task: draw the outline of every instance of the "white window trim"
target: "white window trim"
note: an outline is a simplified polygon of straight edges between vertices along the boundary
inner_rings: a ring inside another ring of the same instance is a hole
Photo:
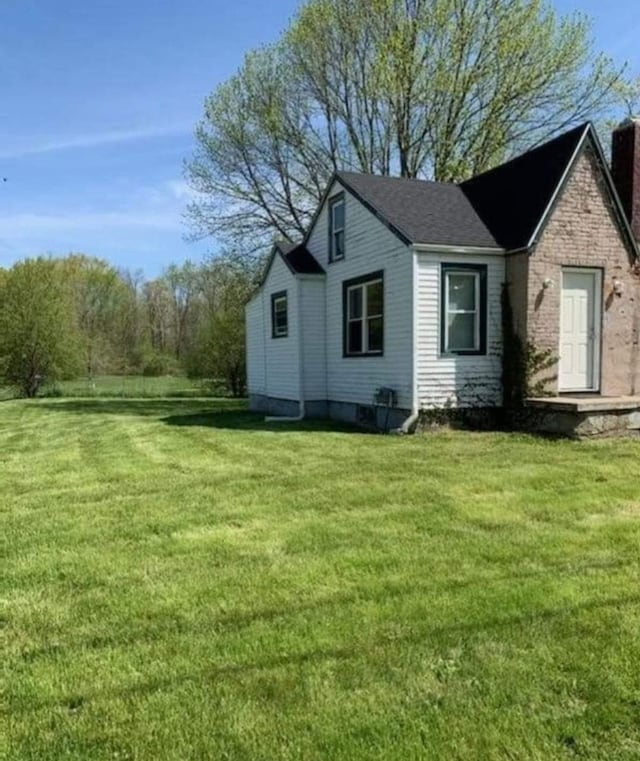
[[[331,225],[331,239],[330,243],[331,247],[330,256],[330,261],[338,261],[344,259],[345,254],[344,252],[346,239],[345,232],[346,210],[345,199],[344,196],[336,199],[330,203]],[[342,207],[343,211],[343,223],[341,227],[336,226],[335,217],[335,212],[338,207]],[[341,233],[343,234],[343,252],[339,255],[336,254],[336,236]]]
[[[445,273],[445,318],[444,323],[445,337],[445,353],[466,352],[479,352],[481,348],[480,319],[481,300],[480,283],[481,281],[479,272],[463,270],[448,269]],[[474,277],[475,310],[470,310],[450,309],[449,302],[449,279],[451,275],[455,276]],[[474,314],[474,347],[451,347],[449,339],[449,316],[453,314]]]
[[[382,312],[374,314],[368,314],[368,288],[372,285],[379,283],[384,287],[383,282],[383,278],[377,278],[350,286],[347,289],[347,323],[346,352],[347,356],[374,355],[383,355],[383,349],[376,349],[370,350],[369,345],[369,321],[376,319],[381,319],[384,327],[384,293],[383,296],[383,305]],[[354,322],[361,322],[362,340],[362,351],[351,351],[349,346],[350,334],[349,326]],[[352,318],[350,313],[351,297],[350,299],[351,291],[362,290],[362,316],[358,317]]]
[[[273,317],[274,321],[273,332],[274,337],[279,338],[288,337],[288,297],[285,295],[273,299]],[[277,316],[278,312],[278,304],[280,304],[284,302],[284,312],[287,318],[286,326],[278,326]]]

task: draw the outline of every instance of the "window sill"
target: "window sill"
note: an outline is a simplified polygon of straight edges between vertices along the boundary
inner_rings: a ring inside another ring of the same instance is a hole
[[[448,358],[471,357],[485,357],[489,354],[485,351],[450,351],[448,352],[440,352],[439,357],[442,358]]]
[[[355,354],[343,353],[343,358],[349,359],[370,358],[378,358],[384,356],[384,352],[370,352],[366,353],[359,353]]]

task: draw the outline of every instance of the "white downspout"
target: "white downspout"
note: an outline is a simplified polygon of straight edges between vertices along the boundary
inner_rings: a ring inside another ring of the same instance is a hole
[[[398,432],[404,434],[408,434],[412,433],[415,426],[418,421],[420,413],[418,394],[418,371],[417,367],[418,353],[418,305],[419,295],[418,268],[417,261],[418,253],[414,248],[412,251],[412,409],[411,414],[404,422]]]
[[[265,422],[301,422],[305,417],[304,382],[303,342],[304,331],[303,328],[303,322],[302,293],[303,295],[302,280],[296,277],[297,286],[298,304],[297,326],[298,336],[298,353],[299,375],[299,412],[297,416],[270,416],[265,418]]]

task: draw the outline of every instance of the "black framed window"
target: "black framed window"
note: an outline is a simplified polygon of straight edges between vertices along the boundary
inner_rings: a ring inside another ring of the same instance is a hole
[[[329,261],[334,261],[343,259],[345,254],[345,198],[343,193],[330,199],[329,204]]]
[[[445,354],[468,355],[486,355],[487,335],[487,265],[455,264],[443,264],[441,274],[441,351]]]
[[[356,279],[345,281],[343,285],[343,350],[344,356],[379,356],[383,354],[384,340],[384,285],[383,272],[379,271]]]
[[[286,291],[282,291],[271,295],[272,335],[273,338],[283,338],[288,336],[288,300]]]

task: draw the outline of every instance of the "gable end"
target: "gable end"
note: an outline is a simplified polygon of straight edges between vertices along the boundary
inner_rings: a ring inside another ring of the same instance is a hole
[[[306,246],[318,222],[323,210],[332,196],[337,194],[332,192],[335,184],[338,184],[362,205],[379,221],[406,245],[411,245],[412,242],[409,236],[383,216],[377,209],[352,187],[339,172],[335,172],[330,179],[320,202],[315,212],[301,244]]]
[[[632,262],[636,261],[639,257],[638,245],[634,237],[629,223],[624,211],[599,139],[592,125],[589,124],[556,190],[527,247],[532,253],[540,241],[570,181],[581,158],[590,150],[593,158],[593,164],[598,172],[602,181],[602,188],[610,200],[613,213],[620,233],[623,238]]]

